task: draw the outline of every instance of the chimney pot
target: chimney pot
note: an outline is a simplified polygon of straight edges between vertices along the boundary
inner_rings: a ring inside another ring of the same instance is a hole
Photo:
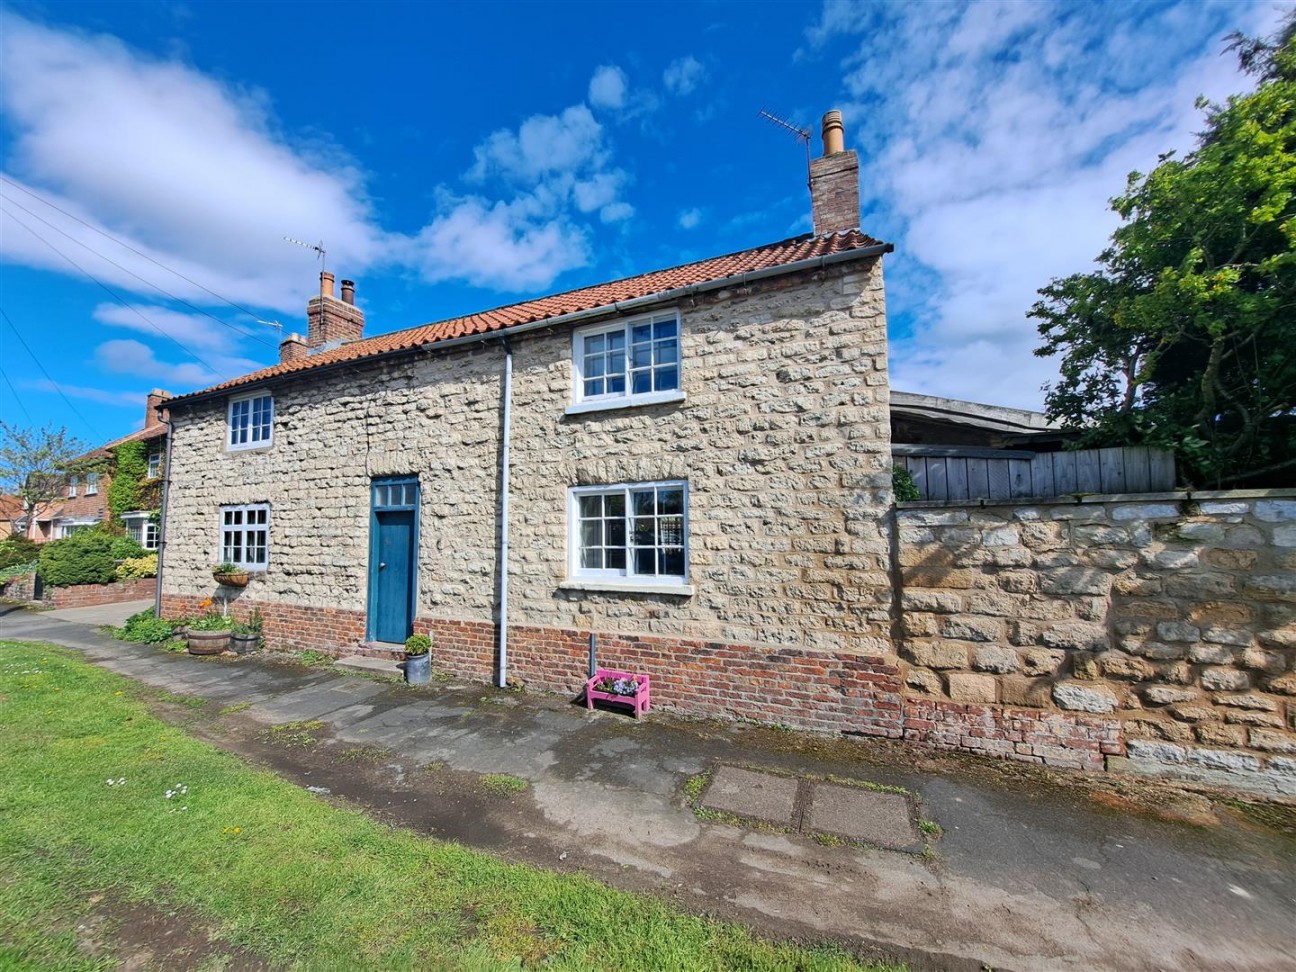
[[[332,297],[334,294],[334,274],[323,270],[320,274],[320,286],[321,294],[326,297]]]
[[[822,117],[822,137],[825,157],[844,152],[844,133],[841,110],[830,110]]]
[[[354,305],[354,298],[355,284],[353,280],[343,279],[341,282],[341,297],[342,301],[348,304]]]

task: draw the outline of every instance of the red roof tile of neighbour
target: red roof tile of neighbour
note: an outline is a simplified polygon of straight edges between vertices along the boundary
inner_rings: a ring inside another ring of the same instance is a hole
[[[812,259],[889,245],[855,230],[818,237],[806,235],[731,254],[505,306],[491,310],[406,329],[346,344],[334,349],[276,365],[170,400],[175,402],[264,380],[394,352],[412,350],[435,342],[488,333],[667,292],[683,287],[716,281]]]
[[[97,447],[76,459],[83,460],[99,457],[115,447],[131,441],[148,440],[165,436],[168,428],[165,424],[154,422],[143,428]]]
[[[0,523],[10,522],[22,518],[24,508],[22,499],[16,495],[0,494]]]

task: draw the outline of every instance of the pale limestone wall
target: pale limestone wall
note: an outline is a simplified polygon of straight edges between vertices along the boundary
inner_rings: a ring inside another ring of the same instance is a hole
[[[646,633],[721,641],[877,654],[889,652],[890,594],[886,516],[891,487],[884,301],[879,261],[755,292],[723,291],[681,307],[684,403],[562,416],[572,397],[571,334],[563,332],[519,343],[515,360],[510,621],[519,624],[620,633]],[[567,488],[572,485],[684,479],[689,483],[689,564],[695,595],[686,597],[562,590],[567,573]]]
[[[275,388],[274,445],[263,451],[225,452],[225,402],[178,408],[173,414],[175,428],[163,593],[210,595],[217,590],[209,571],[219,557],[219,506],[267,502],[271,505],[270,568],[238,596],[248,600],[364,611],[366,607],[371,477],[418,473],[422,489],[419,554],[421,613],[486,621],[492,617],[496,526],[500,354],[498,349],[466,349],[449,356],[422,355],[385,366],[372,365],[328,372]]]
[[[1150,760],[1180,765],[1155,772],[1217,783],[1221,774],[1279,773],[1291,776],[1289,790],[1296,787],[1296,696],[1296,490],[1074,500],[1007,506],[908,505],[897,512],[902,589],[901,653],[908,692],[969,702],[1112,714],[1121,720],[1131,762]]]
[[[875,653],[888,651],[891,596],[886,518],[890,487],[884,296],[879,259],[700,296],[681,305],[684,402],[565,416],[572,394],[571,327],[515,337],[511,499],[510,622],[519,624]],[[286,383],[276,389],[275,443],[267,452],[224,452],[225,403],[177,409],[165,589],[168,594],[211,593],[210,565],[217,559],[219,505],[268,501],[272,505],[271,568],[245,591],[249,599],[364,611],[369,531],[369,479],[375,475],[419,473],[422,489],[419,616],[488,621],[494,617],[502,347],[493,343],[384,366],[369,365]],[[560,590],[567,573],[567,488],[573,485],[684,478],[690,487],[689,561],[696,593],[690,597]]]

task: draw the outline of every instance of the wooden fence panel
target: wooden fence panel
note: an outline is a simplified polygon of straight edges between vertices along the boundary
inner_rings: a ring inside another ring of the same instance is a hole
[[[1136,493],[1169,491],[1175,488],[1174,455],[1168,451],[1139,447],[1110,448],[1051,453],[932,446],[896,445],[896,462],[908,469],[923,499],[953,502],[982,500],[1007,501],[1084,493]]]

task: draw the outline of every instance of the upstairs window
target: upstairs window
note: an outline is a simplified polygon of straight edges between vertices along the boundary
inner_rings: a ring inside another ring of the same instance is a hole
[[[229,506],[221,507],[220,561],[248,570],[262,571],[266,569],[268,561],[269,504],[253,504],[242,506]]]
[[[571,489],[572,556],[571,573],[576,579],[621,578],[640,581],[680,583],[687,577],[686,534],[686,486],[682,481],[595,487],[580,487]]]
[[[156,479],[161,475],[162,469],[162,452],[154,450],[150,452],[148,458],[147,473],[147,477],[151,479]]]
[[[227,445],[230,450],[246,449],[272,445],[273,408],[273,398],[268,392],[232,399],[229,404]]]
[[[680,359],[680,327],[678,314],[671,313],[589,328],[574,332],[575,402],[616,406],[680,400],[681,396]]]
[[[98,487],[99,473],[90,473],[86,475],[85,492],[86,496],[97,495],[98,491]]]
[[[78,477],[71,477],[68,482],[67,495],[70,498],[74,498],[77,496],[78,484]]]

